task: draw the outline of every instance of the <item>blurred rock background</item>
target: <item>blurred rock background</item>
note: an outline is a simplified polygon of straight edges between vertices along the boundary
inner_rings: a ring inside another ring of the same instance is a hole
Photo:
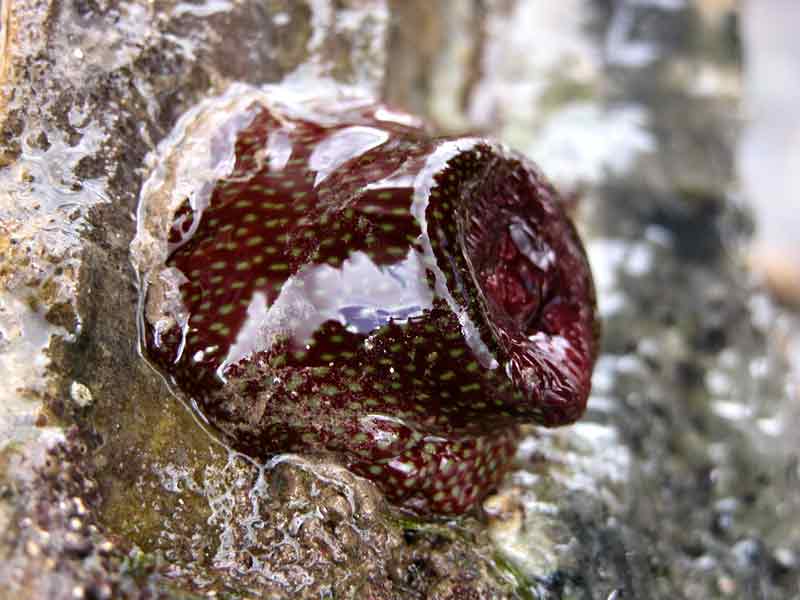
[[[739,162],[743,195],[753,208],[757,222],[752,251],[753,265],[780,299],[796,307],[800,306],[800,241],[797,234],[800,228],[800,110],[800,44],[797,33],[800,22],[800,5],[790,0],[765,0],[745,3],[743,7],[742,31],[746,47],[744,113],[748,122],[741,141]]]

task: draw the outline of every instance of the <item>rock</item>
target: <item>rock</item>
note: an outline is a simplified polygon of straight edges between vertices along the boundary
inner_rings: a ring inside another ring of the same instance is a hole
[[[6,597],[67,599],[82,598],[110,599],[114,597],[138,597],[127,592],[140,586],[130,578],[122,575],[124,556],[111,538],[101,532],[92,506],[99,500],[97,483],[87,477],[81,465],[86,448],[77,441],[74,430],[67,439],[60,435],[50,436],[28,452],[6,450],[3,454],[3,512],[10,511],[0,539],[3,550],[0,577]]]

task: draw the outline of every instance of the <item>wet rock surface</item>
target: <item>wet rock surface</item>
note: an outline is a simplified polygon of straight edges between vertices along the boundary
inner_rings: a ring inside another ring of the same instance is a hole
[[[740,59],[732,2],[619,2],[571,0],[563,3],[465,2],[434,9],[424,41],[414,48],[411,3],[346,2],[190,3],[10,3],[3,23],[2,156],[0,207],[0,338],[3,468],[0,508],[3,597],[95,597],[199,597],[214,592],[231,597],[522,598],[792,598],[800,588],[800,479],[796,444],[797,386],[788,367],[795,322],[752,287],[737,248],[750,226],[736,199],[733,151],[738,127]],[[492,131],[536,160],[578,198],[575,209],[595,271],[605,334],[587,418],[569,430],[527,430],[512,474],[478,519],[428,524],[409,521],[389,508],[373,486],[339,468],[294,457],[259,467],[220,446],[141,358],[135,345],[137,289],[129,254],[141,184],[154,165],[147,158],[184,112],[237,80],[257,84],[309,76],[367,86],[449,128]],[[65,446],[47,451],[45,444],[64,424],[76,426]]]
[[[86,447],[77,440],[74,429],[67,436],[53,435],[38,447],[15,452],[6,450],[3,455],[3,504],[2,563],[0,570],[4,598],[136,598],[148,593],[147,575],[150,568],[134,568],[134,561],[121,552],[112,539],[101,531],[94,508],[100,499],[96,482],[87,476],[83,465]]]

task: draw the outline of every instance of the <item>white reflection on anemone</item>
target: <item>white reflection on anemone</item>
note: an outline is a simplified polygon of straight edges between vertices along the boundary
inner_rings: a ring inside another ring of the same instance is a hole
[[[288,340],[292,348],[299,349],[306,345],[323,323],[330,321],[338,322],[352,332],[366,336],[390,322],[401,323],[421,315],[433,306],[434,292],[428,287],[422,256],[411,248],[403,260],[391,265],[377,266],[363,251],[352,252],[339,269],[325,264],[304,268],[285,282],[275,302],[268,306],[266,295],[261,292],[255,292],[247,310],[246,318],[226,356],[216,373],[224,382],[226,369],[257,352],[269,350],[277,341]]]

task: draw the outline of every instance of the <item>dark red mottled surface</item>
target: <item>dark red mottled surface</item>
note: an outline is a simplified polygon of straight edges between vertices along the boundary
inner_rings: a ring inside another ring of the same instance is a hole
[[[518,423],[529,422],[552,426],[574,422],[584,411],[597,344],[593,285],[582,247],[554,192],[532,165],[488,140],[436,140],[379,105],[361,106],[312,105],[302,119],[278,104],[258,107],[252,122],[237,134],[234,171],[216,182],[208,207],[191,207],[188,200],[176,214],[170,236],[171,252],[167,265],[186,276],[179,290],[190,319],[185,327],[145,328],[147,353],[237,449],[261,457],[280,451],[332,451],[352,469],[379,484],[391,500],[415,512],[457,514],[469,509],[499,482],[515,450]]]

